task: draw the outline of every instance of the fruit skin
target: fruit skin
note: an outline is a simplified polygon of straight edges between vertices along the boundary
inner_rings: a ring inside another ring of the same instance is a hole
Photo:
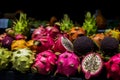
[[[11,49],[11,45],[14,39],[13,37],[6,35],[1,42],[2,43],[2,47],[8,48],[10,50]]]
[[[51,73],[54,69],[56,65],[57,57],[51,50],[47,50],[42,52],[41,52],[36,55],[36,58],[34,63],[31,68],[32,72],[35,72],[43,75],[47,75]]]
[[[57,37],[60,33],[60,31],[59,26],[55,25],[51,26],[46,26],[47,34],[48,35],[54,39],[58,38]]]
[[[100,50],[103,51],[105,56],[106,56],[106,55],[110,57],[111,56],[112,56],[117,53],[118,53],[119,43],[119,41],[112,37],[104,37],[104,38],[101,42]]]
[[[56,74],[60,74],[68,77],[71,76],[75,76],[76,73],[80,72],[80,60],[78,56],[73,52],[71,52],[67,51],[59,55],[58,59],[56,63],[57,63],[57,69],[55,73]]]
[[[12,52],[6,48],[1,47],[0,50],[0,71],[4,69],[7,69],[8,65],[9,67],[10,60],[12,56]]]
[[[91,79],[91,78],[96,77],[102,72],[102,69],[103,69],[103,61],[101,55],[99,53],[96,53],[96,52],[90,52],[88,53],[83,58],[81,63],[81,68],[82,68],[83,73],[85,74],[85,77],[86,79]],[[96,72],[91,72],[91,71],[94,68],[94,64],[96,63],[94,61],[98,60],[100,62],[99,69]],[[89,58],[88,56],[90,56],[91,54],[92,57],[91,60],[88,60],[87,58]],[[86,65],[85,65],[85,59],[87,59],[87,61],[90,61],[86,63]],[[97,56],[99,59],[96,59],[94,57]],[[86,67],[91,69],[90,70],[89,69],[86,69]],[[92,59],[94,59],[93,61]],[[91,66],[93,67],[91,68]],[[93,64],[92,63],[93,63]],[[84,65],[85,65],[85,66]]]
[[[106,62],[105,65],[107,72],[107,78],[110,79],[116,80],[120,80],[120,76],[119,78],[120,74],[120,53],[119,53],[115,55],[110,58],[109,61]]]
[[[13,40],[11,46],[11,50],[13,50],[11,51],[16,50],[24,48],[27,48],[26,41],[27,40],[21,39],[19,40]]]
[[[59,35],[56,41],[55,42],[55,43],[52,48],[53,51],[56,52],[62,53],[66,51],[73,51],[73,45],[71,41],[65,36],[63,35]]]
[[[34,40],[28,40],[26,43],[27,47],[31,49],[32,51],[36,53],[37,51],[37,45],[36,45]]]
[[[81,27],[80,27],[74,26],[76,27],[72,27],[68,33],[69,37],[69,39],[73,42],[77,37],[82,36],[86,34],[85,30]]]
[[[22,48],[24,49],[19,49],[15,51],[13,51],[12,59],[11,60],[12,64],[12,68],[18,71],[18,72],[25,73],[29,72],[31,67],[34,62],[35,58],[35,53],[33,52],[28,48]]]
[[[25,39],[27,39],[27,37],[22,34],[16,34],[15,37],[16,40]]]
[[[7,34],[5,33],[1,34],[0,35],[0,43],[2,41]]]
[[[94,50],[95,45],[93,41],[93,40],[86,36],[82,36],[77,38],[76,38],[73,43],[74,51],[77,55],[84,55],[88,52],[90,52]]]
[[[48,35],[48,36],[41,37],[41,38],[35,41],[38,42],[37,49],[37,53],[47,50],[51,49],[53,47],[54,43],[54,39],[52,38]]]
[[[95,34],[89,37],[95,42],[95,43],[100,50],[101,42],[104,38],[105,37],[104,33],[99,33]]]
[[[114,38],[120,41],[120,31],[117,29],[106,29],[105,32],[104,32],[106,36],[109,36]]]
[[[42,37],[47,35],[47,31],[44,26],[39,26],[41,27],[36,28],[33,32],[31,36],[33,37],[30,37],[34,40],[37,40],[41,38]]]

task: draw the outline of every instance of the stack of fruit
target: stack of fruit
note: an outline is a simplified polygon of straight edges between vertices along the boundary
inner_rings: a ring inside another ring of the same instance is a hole
[[[118,80],[119,80],[120,73],[119,72],[119,61],[120,63],[119,54],[119,46],[120,34],[119,30],[111,29],[110,30],[106,29],[106,31],[102,33],[97,33],[97,28],[95,16],[88,12],[85,15],[85,21],[82,26],[78,26],[74,25],[73,20],[72,22],[67,14],[63,15],[65,16],[59,22],[55,19],[50,20],[49,24],[43,25],[42,24],[35,28],[32,33],[30,33],[29,20],[27,20],[27,17],[25,13],[20,13],[20,19],[16,21],[11,29],[6,29],[6,32],[0,35],[0,41],[1,45],[0,52],[0,70],[7,69],[7,65],[8,67],[10,62],[12,64],[11,69],[18,71],[22,73],[32,72],[33,73],[38,73],[42,75],[46,75],[54,73],[54,76],[58,75],[65,76],[69,77],[79,75],[79,76],[83,75],[85,75],[81,77],[87,79],[92,79],[101,76],[101,74],[105,74],[108,79],[113,78],[111,79]],[[107,74],[103,73],[103,72],[104,67]]]

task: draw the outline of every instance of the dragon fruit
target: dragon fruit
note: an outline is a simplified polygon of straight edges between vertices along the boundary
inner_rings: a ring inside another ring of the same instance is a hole
[[[66,36],[60,35],[56,41],[55,40],[55,44],[54,44],[52,49],[56,52],[58,52],[62,53],[66,51],[66,50],[69,51],[73,51],[73,44],[72,43]]]
[[[51,50],[48,50],[44,51],[40,53],[37,54],[35,61],[31,68],[32,71],[35,72],[36,72],[43,75],[47,75],[53,71],[55,67],[56,63],[57,57]]]
[[[2,43],[2,47],[4,47],[10,49],[11,49],[12,40],[13,42],[14,38],[13,37],[6,35],[1,42]]]
[[[120,80],[120,76],[119,78],[120,74],[120,53],[119,53],[115,55],[110,58],[109,61],[106,62],[105,65],[107,72],[107,78],[109,79],[116,80]]]
[[[56,63],[57,63],[57,69],[55,73],[55,75],[59,73],[59,74],[69,77],[69,76],[73,76],[78,72],[80,72],[80,61],[79,57],[75,54],[73,52],[65,51],[64,53],[60,54]]]
[[[47,32],[44,26],[41,26],[39,27],[33,31],[32,35],[32,39],[35,40],[37,40],[41,38],[42,37],[47,35]]]
[[[12,64],[12,68],[22,73],[26,73],[26,72],[30,71],[31,66],[33,63],[35,59],[35,53],[33,52],[28,48],[22,48],[24,49],[19,49],[15,51],[13,51],[13,55],[11,60]]]
[[[37,42],[37,51],[38,53],[46,50],[51,49],[54,44],[54,39],[49,36],[45,36],[37,40],[34,41]]]
[[[9,65],[12,54],[12,52],[6,48],[1,47],[0,50],[0,70],[6,69]]]
[[[103,61],[100,55],[100,54],[93,52],[89,52],[82,60],[81,67],[82,65],[82,70],[85,75],[86,80],[87,79],[91,79],[90,78],[98,76],[101,72],[103,67]]]
[[[16,34],[15,37],[16,40],[25,39],[27,39],[27,37],[22,34]]]
[[[57,25],[53,25],[55,26],[47,26],[46,29],[48,33],[48,35],[50,35],[54,40],[56,38],[59,33],[60,35],[60,31]]]

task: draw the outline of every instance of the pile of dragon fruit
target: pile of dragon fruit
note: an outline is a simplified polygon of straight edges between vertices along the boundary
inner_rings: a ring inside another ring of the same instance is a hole
[[[88,32],[84,27],[74,26],[68,28],[66,27],[61,27],[64,25],[55,23],[54,25],[49,25],[43,26],[45,25],[40,25],[39,27],[34,29],[31,33],[29,38],[28,39],[28,34],[23,34],[22,32],[23,28],[21,31],[14,28],[8,29],[6,29],[5,33],[1,34],[0,37],[0,41],[1,45],[0,50],[0,70],[4,70],[10,68],[9,64],[12,64],[11,69],[18,71],[24,74],[25,73],[29,72],[36,73],[43,75],[47,75],[51,74],[55,76],[58,75],[69,77],[74,76],[79,76],[83,75],[84,78],[88,80],[101,75],[101,74],[105,74],[105,75],[107,79],[120,80],[120,60],[119,45],[119,41],[120,37],[116,37],[119,32],[115,30],[107,30],[107,31],[103,33],[99,33],[91,34],[95,32],[94,31],[89,29],[89,33],[86,32]],[[113,35],[116,34],[116,36]],[[26,32],[27,33],[27,29]]]

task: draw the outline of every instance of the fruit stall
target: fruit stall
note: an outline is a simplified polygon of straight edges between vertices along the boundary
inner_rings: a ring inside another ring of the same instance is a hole
[[[103,16],[98,14],[98,15],[92,14],[90,11],[86,12],[85,17],[83,24],[75,24],[66,13],[61,20],[57,20],[56,16],[51,17],[50,21],[42,21],[36,20],[32,18],[28,18],[26,13],[22,12],[19,13],[19,17],[11,20],[11,21],[8,26],[3,29],[1,27],[0,42],[0,80],[120,80],[120,71],[119,73],[120,67],[120,53],[119,42],[120,38],[119,25],[112,24],[106,20],[105,20]],[[116,24],[120,22],[118,20],[118,22]]]

